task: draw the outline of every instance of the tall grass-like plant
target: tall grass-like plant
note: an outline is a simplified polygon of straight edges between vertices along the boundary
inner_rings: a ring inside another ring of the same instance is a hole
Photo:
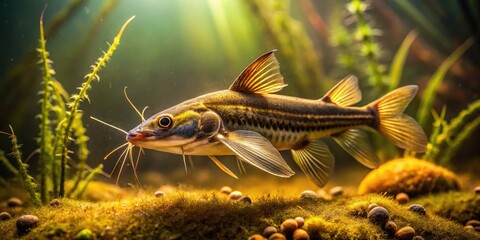
[[[428,117],[431,110],[434,99],[436,95],[435,92],[447,73],[450,68],[474,42],[474,38],[469,38],[451,54],[446,58],[431,77],[425,90],[417,113],[417,120],[421,126],[425,128],[427,124]]]
[[[91,66],[92,72],[85,76],[86,80],[81,86],[77,88],[79,90],[78,94],[72,95],[69,103],[67,103],[68,109],[67,114],[67,118],[63,124],[63,128],[62,132],[63,136],[61,141],[60,172],[60,177],[59,196],[62,197],[65,195],[65,183],[66,167],[66,163],[69,157],[68,155],[69,153],[68,146],[71,139],[71,133],[73,124],[77,114],[79,113],[79,107],[81,102],[86,99],[89,100],[87,93],[87,90],[91,88],[91,84],[95,78],[99,82],[100,78],[98,74],[101,69],[106,66],[107,61],[108,61],[115,51],[120,42],[121,37],[128,24],[133,20],[134,16],[125,22],[119,32],[114,39],[113,43],[109,45],[109,49],[104,54],[104,55],[98,58],[94,65]]]

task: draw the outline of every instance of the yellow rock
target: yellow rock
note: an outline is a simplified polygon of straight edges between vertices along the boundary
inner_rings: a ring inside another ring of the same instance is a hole
[[[394,196],[399,193],[404,192],[413,197],[427,193],[453,190],[457,190],[461,188],[460,183],[456,175],[447,169],[427,161],[414,158],[400,158],[388,162],[380,166],[379,168],[372,171],[362,180],[358,189],[358,194],[373,193],[381,193],[385,192]]]

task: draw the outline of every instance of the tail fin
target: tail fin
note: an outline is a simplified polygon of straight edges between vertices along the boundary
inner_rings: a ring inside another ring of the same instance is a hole
[[[366,107],[373,109],[377,114],[378,119],[376,126],[377,130],[384,135],[397,146],[404,149],[417,152],[425,152],[428,141],[424,131],[414,119],[403,113],[403,112],[416,94],[418,87],[414,85],[410,85],[396,89],[368,105]]]

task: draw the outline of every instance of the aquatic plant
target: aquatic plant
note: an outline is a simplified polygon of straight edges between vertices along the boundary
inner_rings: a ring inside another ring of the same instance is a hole
[[[48,58],[49,54],[46,48],[45,32],[43,26],[43,12],[40,18],[40,36],[38,52],[42,69],[42,86],[40,103],[41,109],[37,117],[40,121],[38,141],[39,165],[39,186],[27,171],[28,166],[21,160],[21,153],[14,134],[8,134],[12,137],[13,155],[17,161],[18,169],[11,165],[4,154],[0,151],[0,161],[13,173],[19,173],[26,189],[30,194],[33,204],[38,205],[42,202],[46,202],[52,197],[65,197],[66,166],[69,154],[73,152],[69,144],[72,140],[77,145],[76,150],[78,157],[74,184],[70,190],[69,195],[80,196],[85,190],[96,174],[102,173],[102,164],[92,170],[88,168],[86,163],[89,153],[87,145],[88,138],[82,120],[82,114],[79,108],[81,102],[88,98],[87,92],[91,87],[93,80],[99,80],[98,72],[104,67],[118,46],[122,35],[128,24],[132,21],[134,17],[127,20],[122,27],[107,51],[91,66],[92,72],[86,75],[86,81],[78,88],[79,93],[71,96],[64,90],[60,82],[54,78],[55,72],[52,65],[53,61]],[[91,173],[85,176],[86,169]],[[81,181],[83,185],[78,190]]]
[[[430,142],[426,152],[422,158],[436,163],[442,165],[448,164],[456,152],[464,142],[474,131],[480,124],[480,100],[477,100],[469,105],[468,108],[459,113],[455,118],[451,119],[449,124],[445,119],[446,108],[444,107],[440,115],[434,113],[435,119],[433,126],[433,130],[430,138]]]
[[[384,70],[385,68],[379,61],[381,48],[374,40],[374,37],[381,34],[380,30],[372,27],[367,21],[365,12],[368,6],[364,1],[358,0],[352,0],[347,5],[347,10],[355,17],[356,21],[356,30],[354,34],[356,40],[361,43],[360,53],[367,61],[367,66],[366,72],[369,78],[369,83],[374,86],[379,93],[383,93],[386,91]]]
[[[32,176],[28,172],[28,166],[22,159],[22,153],[20,150],[20,145],[18,142],[15,134],[12,127],[10,125],[11,134],[0,132],[10,136],[11,140],[12,148],[12,154],[16,161],[18,168],[17,172],[18,172],[20,176],[25,189],[29,194],[31,198],[32,203],[36,206],[40,206],[41,204],[40,194],[37,191],[37,184]],[[13,169],[12,170],[13,173]]]
[[[295,19],[291,16],[289,7],[290,1],[286,0],[278,1],[249,0],[247,2],[253,12],[265,29],[268,34],[267,36],[281,49],[281,53],[287,60],[290,65],[298,83],[297,90],[303,93],[319,95],[316,90],[312,93],[312,89],[317,89],[320,79],[324,79],[324,73],[319,56],[314,49],[312,41],[299,21]],[[322,89],[327,90],[327,86],[319,85]]]
[[[474,42],[474,38],[470,38],[467,40],[446,58],[431,77],[425,90],[417,113],[417,119],[420,125],[425,128],[427,124],[428,117],[435,97],[436,96],[435,92],[448,71],[451,67],[462,55]]]

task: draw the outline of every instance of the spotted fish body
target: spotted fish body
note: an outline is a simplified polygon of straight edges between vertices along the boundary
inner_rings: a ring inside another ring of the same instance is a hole
[[[273,94],[286,86],[279,71],[279,66],[273,52],[268,52],[257,59],[242,72],[229,89],[211,93],[191,99],[156,114],[129,132],[127,140],[138,146],[176,154],[209,156],[217,165],[228,174],[237,177],[214,156],[223,155],[235,155],[240,159],[276,176],[291,177],[294,173],[282,158],[278,151],[291,150],[294,160],[308,177],[319,186],[324,186],[333,170],[334,158],[327,146],[320,139],[330,136],[344,149],[358,161],[369,168],[375,168],[379,161],[368,143],[368,138],[361,128],[368,127],[378,130],[399,147],[418,152],[424,152],[427,142],[423,131],[414,120],[402,113],[416,93],[417,86],[408,86],[395,90],[376,101],[362,107],[350,107],[361,100],[361,96],[356,77],[350,76],[341,81],[322,98],[317,100],[312,100]]]

